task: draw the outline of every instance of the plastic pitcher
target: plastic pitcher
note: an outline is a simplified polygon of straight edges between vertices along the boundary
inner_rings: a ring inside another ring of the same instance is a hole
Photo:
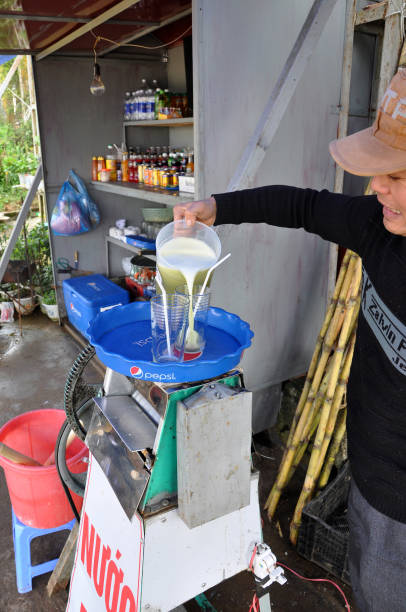
[[[165,289],[169,293],[174,293],[176,288],[184,284],[187,279],[185,273],[185,266],[193,260],[196,262],[196,266],[193,285],[203,285],[208,269],[219,260],[221,252],[221,243],[215,231],[210,227],[197,221],[193,226],[188,226],[184,220],[178,220],[165,225],[158,234],[156,240],[157,263]],[[181,248],[178,253],[168,247],[175,246],[175,239]]]

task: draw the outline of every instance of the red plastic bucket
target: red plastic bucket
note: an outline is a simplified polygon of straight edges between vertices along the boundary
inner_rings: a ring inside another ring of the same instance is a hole
[[[20,465],[0,456],[0,464],[4,469],[8,489],[13,510],[20,521],[29,526],[40,528],[52,528],[62,525],[74,518],[72,510],[67,499],[54,464],[46,467]],[[0,430],[0,441],[18,451],[33,458],[43,464],[54,450],[59,431],[65,419],[65,414],[63,410],[53,409],[42,409],[25,413],[14,418],[4,425]],[[88,453],[87,447],[76,437],[66,451],[67,466],[71,472],[78,473],[86,471],[88,465],[82,460]],[[81,497],[73,493],[72,494],[76,506],[79,511],[83,501]]]

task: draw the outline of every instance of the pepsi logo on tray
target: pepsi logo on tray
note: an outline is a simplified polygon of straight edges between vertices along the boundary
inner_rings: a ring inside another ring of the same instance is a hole
[[[136,366],[132,366],[130,369],[130,372],[133,377],[142,377],[143,373],[143,371],[140,367]]]

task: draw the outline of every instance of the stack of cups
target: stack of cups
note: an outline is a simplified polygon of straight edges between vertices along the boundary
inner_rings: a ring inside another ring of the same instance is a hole
[[[187,296],[175,294],[162,294],[151,298],[150,302],[151,308],[152,344],[152,351],[153,361],[159,363],[182,362],[184,357],[184,351],[185,341],[189,312],[189,300]]]

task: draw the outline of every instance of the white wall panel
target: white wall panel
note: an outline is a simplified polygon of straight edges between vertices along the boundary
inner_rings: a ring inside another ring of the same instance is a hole
[[[196,141],[196,152],[199,168],[199,198],[225,190],[312,4],[311,0],[253,0],[249,3],[242,0],[195,0],[194,5],[194,46]],[[213,285],[215,304],[237,313],[251,323],[255,334],[253,345],[245,354],[243,362],[248,389],[260,389],[306,371],[325,310],[328,266],[328,243],[303,231],[244,224],[238,227],[229,225],[219,228],[224,253],[231,251],[233,258],[216,271]],[[345,0],[339,0],[291,101],[255,181],[256,186],[275,183],[317,188],[333,188],[334,165],[328,154],[328,142],[336,137],[345,15]]]

